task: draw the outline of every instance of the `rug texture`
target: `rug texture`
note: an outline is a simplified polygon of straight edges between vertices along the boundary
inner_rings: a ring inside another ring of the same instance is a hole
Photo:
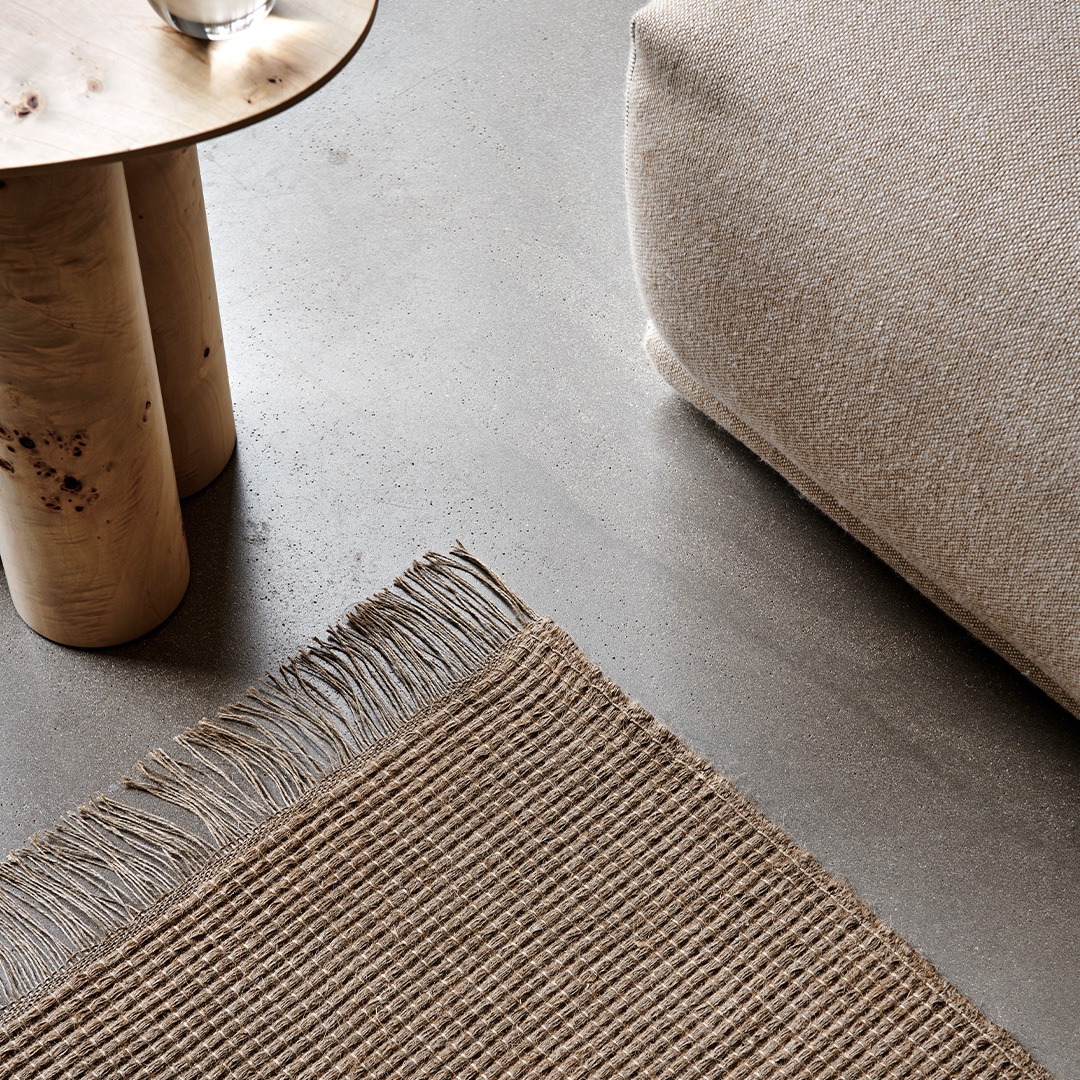
[[[0,1074],[5,1078],[449,1078],[750,1077],[1042,1078],[1049,1074],[721,778],[607,679],[551,620],[539,618],[461,548],[426,558],[216,720],[201,722],[137,768],[122,799],[97,797],[0,867]]]

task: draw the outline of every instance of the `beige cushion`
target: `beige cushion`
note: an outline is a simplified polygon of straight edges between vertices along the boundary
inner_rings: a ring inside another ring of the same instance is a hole
[[[683,394],[749,445],[912,582],[1074,712],[1080,713],[1080,134],[1080,7],[1072,0],[904,0],[881,5],[815,0],[654,0],[635,17],[627,118],[627,186],[636,268],[651,323],[647,343],[656,365]]]

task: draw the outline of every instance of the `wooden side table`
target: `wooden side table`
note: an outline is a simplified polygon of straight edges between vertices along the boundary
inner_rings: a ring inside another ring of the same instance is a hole
[[[0,556],[16,610],[35,631],[64,644],[94,648],[127,641],[154,628],[175,609],[187,586],[189,568],[178,499],[202,488],[220,472],[234,451],[235,431],[195,143],[278,113],[313,92],[339,71],[363,41],[374,17],[376,0],[280,0],[272,16],[229,41],[197,42],[165,26],[144,0],[5,0],[0,9]]]

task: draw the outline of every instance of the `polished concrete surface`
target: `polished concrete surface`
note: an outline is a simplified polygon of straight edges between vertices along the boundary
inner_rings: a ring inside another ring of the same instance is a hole
[[[518,4],[384,0],[370,37],[350,66],[324,90],[278,118],[203,146],[203,171],[235,397],[240,449],[223,477],[184,506],[194,570],[188,597],[171,621],[139,643],[97,654],[64,649],[34,636],[0,598],[0,845],[14,846],[192,721],[240,695],[262,673],[430,548],[444,550],[457,538],[496,568],[536,609],[552,614],[605,671],[720,769],[1063,1080],[1080,1078],[1080,726],[835,527],[736,442],[678,399],[649,367],[640,344],[644,321],[629,260],[622,188],[623,84],[634,0]]]

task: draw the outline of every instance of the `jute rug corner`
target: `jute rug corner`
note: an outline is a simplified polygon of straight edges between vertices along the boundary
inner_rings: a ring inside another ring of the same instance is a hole
[[[217,718],[202,721],[134,769],[125,798],[96,797],[0,866],[0,1076],[14,1080],[65,1078],[594,1077],[1048,1079],[1046,1071],[711,768],[603,675],[552,620],[540,617],[460,546],[447,556],[430,554]]]

